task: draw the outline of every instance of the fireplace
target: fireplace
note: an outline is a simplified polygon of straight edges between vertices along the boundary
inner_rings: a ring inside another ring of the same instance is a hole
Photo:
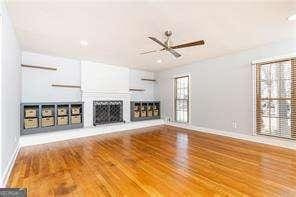
[[[119,122],[123,122],[123,101],[115,100],[112,100],[108,101],[94,101],[93,104],[93,111],[94,109],[93,116],[93,122],[94,126],[102,124],[115,123]]]

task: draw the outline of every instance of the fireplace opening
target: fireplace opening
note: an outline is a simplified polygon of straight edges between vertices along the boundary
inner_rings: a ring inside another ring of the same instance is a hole
[[[93,122],[94,126],[102,124],[115,123],[119,122],[123,122],[123,101],[94,101],[93,104],[94,113],[93,116]]]

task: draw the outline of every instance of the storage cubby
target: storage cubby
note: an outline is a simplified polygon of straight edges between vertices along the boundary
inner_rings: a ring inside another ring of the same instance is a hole
[[[60,116],[67,116],[69,112],[69,105],[57,105],[57,115]]]
[[[153,108],[154,104],[151,102],[147,104],[147,117],[152,117],[153,115]]]
[[[38,117],[39,113],[39,106],[37,105],[27,105],[29,106],[25,106],[22,113],[23,119],[23,125],[24,129],[33,129],[39,127],[39,121]]]
[[[63,102],[60,103],[56,102],[49,103],[21,103],[21,135],[33,134],[38,133],[70,129],[79,128],[83,127],[83,102],[73,102],[69,103]]]
[[[133,108],[134,109],[130,112],[134,114],[132,115],[136,118],[139,118],[140,116],[141,103],[137,102],[135,102]]]
[[[41,105],[41,111],[42,117],[54,117],[55,113],[55,105]]]
[[[69,123],[69,117],[67,116],[58,116],[57,119],[57,125],[60,125],[58,126],[63,125],[68,125]]]
[[[154,103],[153,110],[153,116],[160,116],[160,103],[158,102],[159,103]]]
[[[27,129],[37,128],[39,124],[38,123],[38,118],[25,118],[24,121],[24,128]]]
[[[71,115],[80,115],[82,112],[82,106],[80,105],[71,105]]]
[[[160,102],[158,101],[132,101],[131,104],[131,121],[151,120],[154,119],[160,119]]]
[[[147,117],[147,103],[141,103],[141,117]]]
[[[71,116],[70,120],[71,124],[80,124],[82,119],[81,115],[82,113],[82,106],[80,105],[71,105]]]
[[[55,125],[55,105],[41,105],[41,127],[51,127]]]
[[[68,125],[69,123],[69,109],[70,105],[68,104],[64,105],[57,105],[57,125],[61,126],[62,125]]]
[[[30,106],[25,106],[24,111],[24,117],[27,118],[34,118],[38,117],[39,110],[39,106],[37,105],[31,105],[33,106],[28,105]]]

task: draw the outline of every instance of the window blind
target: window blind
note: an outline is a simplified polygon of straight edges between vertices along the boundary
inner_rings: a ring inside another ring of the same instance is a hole
[[[294,139],[296,139],[296,94],[295,90],[296,86],[296,59],[292,59],[291,62],[291,76],[292,80],[291,95],[292,100],[291,101],[291,127],[292,125],[291,132],[291,137]]]
[[[290,60],[285,60],[281,61],[258,64],[256,66],[256,130],[258,134],[268,135],[273,136],[294,139],[296,138],[296,93],[294,90],[296,87],[296,62],[294,58]]]

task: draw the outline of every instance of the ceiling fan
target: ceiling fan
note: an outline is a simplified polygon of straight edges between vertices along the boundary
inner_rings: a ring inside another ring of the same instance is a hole
[[[193,42],[183,44],[172,46],[169,45],[170,36],[172,35],[172,31],[165,31],[165,36],[167,37],[165,41],[163,42],[154,37],[148,37],[148,38],[157,43],[163,47],[162,49],[149,51],[141,53],[139,54],[146,54],[160,51],[164,51],[164,50],[169,52],[174,55],[174,57],[178,58],[181,57],[181,54],[174,50],[175,49],[190,47],[194,46],[203,45],[205,44],[204,40],[201,40]]]

